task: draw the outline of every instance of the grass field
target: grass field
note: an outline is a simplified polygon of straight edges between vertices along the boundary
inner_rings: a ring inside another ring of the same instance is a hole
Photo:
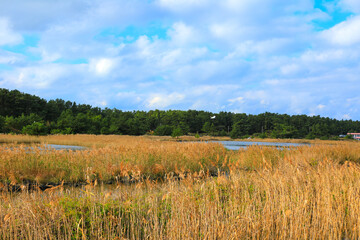
[[[103,136],[81,135],[36,137],[0,135],[0,178],[2,190],[0,194],[0,239],[233,239],[359,239],[360,233],[360,143],[354,141],[334,142],[312,141],[313,145],[281,150],[274,148],[251,147],[245,150],[229,151],[219,144],[166,141],[166,138],[118,136]],[[46,143],[88,146],[85,151],[41,151],[36,147]],[[24,191],[14,192],[8,191],[10,186],[17,186]],[[44,191],[37,190],[36,186],[53,184]],[[80,187],[74,187],[80,183],[85,184]],[[29,184],[36,187],[29,190]]]

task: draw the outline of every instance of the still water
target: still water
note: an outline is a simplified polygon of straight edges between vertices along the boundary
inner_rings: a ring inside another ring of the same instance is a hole
[[[86,147],[78,146],[64,145],[48,144],[46,146],[45,144],[45,149],[48,150],[71,150],[75,151],[78,150],[82,150],[86,149]]]
[[[256,142],[236,141],[210,141],[208,142],[214,143],[218,143],[222,144],[226,148],[230,150],[233,150],[246,149],[247,147],[255,145],[267,147],[275,147],[281,149],[292,147],[305,146],[310,146],[310,144],[304,143],[295,143],[273,142]],[[50,149],[57,150],[70,150],[74,151],[79,150],[83,150],[87,148],[85,147],[79,146],[61,145],[49,144],[44,148],[47,150],[52,150]]]
[[[310,144],[306,143],[295,143],[273,142],[257,142],[237,141],[208,141],[208,143],[218,143],[224,145],[224,147],[230,150],[234,150],[245,149],[249,147],[250,146],[254,146],[254,145],[266,147],[275,147],[279,149],[283,149],[292,147],[305,146],[310,146]],[[87,147],[70,145],[69,145],[47,144],[46,145],[39,147],[37,147],[41,150],[62,150],[75,151],[88,149]],[[31,150],[34,148],[33,147],[29,147],[25,149]]]
[[[274,142],[256,142],[236,141],[210,141],[213,143],[219,143],[224,145],[224,147],[230,150],[234,150],[245,149],[250,146],[256,145],[260,146],[269,147],[276,147],[280,149],[288,148],[291,147],[306,146],[310,146],[310,144],[306,143],[294,143]]]

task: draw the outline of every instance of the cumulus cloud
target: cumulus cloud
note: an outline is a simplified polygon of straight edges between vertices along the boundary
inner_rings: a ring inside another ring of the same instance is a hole
[[[326,30],[322,32],[322,36],[324,39],[329,41],[334,44],[342,45],[347,46],[359,43],[360,41],[360,33],[359,29],[360,23],[360,16],[356,16],[338,24],[330,29]]]
[[[94,72],[98,75],[101,76],[107,76],[113,69],[115,65],[115,60],[107,58],[102,58],[98,59],[91,59],[90,62],[90,70]]]
[[[288,64],[281,67],[281,72],[283,75],[287,75],[296,74],[299,70],[299,66],[295,64]]]
[[[65,71],[64,67],[54,64],[45,64],[41,65],[29,67],[25,67],[17,68],[15,71],[11,72],[4,73],[5,85],[12,86],[16,88],[36,88],[45,89],[52,86],[52,83],[63,76],[64,76]]]
[[[13,45],[18,44],[22,42],[22,38],[21,34],[17,33],[14,31],[13,30],[10,23],[7,19],[3,18],[0,17],[0,46],[3,45]]]
[[[356,13],[360,13],[360,2],[357,0],[341,0],[339,4],[342,8],[348,11]]]
[[[351,119],[351,116],[349,114],[345,114],[343,115],[342,115],[341,119],[347,120]]]
[[[184,45],[188,43],[197,42],[199,37],[196,31],[193,27],[189,26],[188,26],[182,22],[176,22],[176,24],[175,22],[170,30],[169,29],[167,34],[169,35],[174,43],[178,45]]]
[[[231,103],[229,104],[232,105],[235,103],[242,104],[244,103],[244,97],[239,97],[231,99],[227,100]]]
[[[13,65],[24,60],[24,57],[20,54],[14,53],[7,51],[5,51],[0,49],[0,64],[6,64],[10,66],[11,65]]]
[[[360,119],[357,94],[360,90],[358,79],[360,72],[360,36],[357,28],[360,24],[359,16],[355,14],[341,23],[325,25],[319,29],[326,29],[320,33],[317,24],[335,19],[334,11],[314,9],[313,1],[259,0],[245,1],[183,0],[127,1],[123,0],[61,1],[30,0],[22,4],[20,0],[15,0],[3,4],[0,10],[0,87],[17,88],[51,98],[66,98],[103,107],[115,107],[126,110],[141,109],[187,109],[192,108],[213,111],[231,111],[253,113],[268,111],[293,114],[320,114],[339,118],[346,116]],[[343,10],[352,8],[352,13],[357,13],[358,1],[342,0],[332,8],[341,6]],[[31,43],[28,36],[35,36]]]
[[[204,5],[208,5],[208,4],[213,1],[201,0],[158,0],[157,2],[159,5],[172,11],[179,12],[200,7],[204,7]]]
[[[163,94],[155,94],[150,97],[147,101],[146,107],[150,109],[163,109],[169,106],[180,103],[185,97],[185,95],[178,93],[175,92],[167,95]]]
[[[32,1],[12,0],[12,1],[1,2],[0,16],[3,16],[11,20],[14,24],[15,28],[21,31],[43,31],[57,23],[62,23],[67,21],[75,17],[76,19],[79,15],[86,13],[90,6],[89,2],[84,0],[62,1],[55,0],[55,1],[40,0]]]

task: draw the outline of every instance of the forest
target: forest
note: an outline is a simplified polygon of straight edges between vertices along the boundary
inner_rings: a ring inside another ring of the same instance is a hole
[[[265,112],[257,115],[243,113],[221,112],[217,113],[195,110],[173,110],[125,111],[107,108],[103,109],[86,104],[79,104],[61,99],[57,99],[48,101],[40,97],[15,90],[0,88],[0,133],[37,135],[60,134],[91,134],[140,135],[149,134],[163,136],[195,135],[226,136],[233,138],[246,138],[250,137],[271,138],[277,138],[338,139],[338,136],[351,132],[360,132],[360,122],[351,120],[339,120],[326,117],[301,115],[291,115]]]

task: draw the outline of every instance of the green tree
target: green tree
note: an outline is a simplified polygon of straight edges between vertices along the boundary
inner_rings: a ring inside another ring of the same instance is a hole
[[[245,119],[243,119],[235,123],[233,127],[231,132],[230,133],[230,137],[233,138],[237,138],[241,137],[245,135],[248,135],[250,131],[250,126],[247,120]]]
[[[202,128],[202,131],[208,134],[209,135],[214,135],[216,131],[216,128],[214,124],[215,123],[205,122]]]
[[[21,132],[23,128],[24,127],[33,123],[34,122],[41,122],[43,121],[41,117],[36,114],[32,113],[29,115],[25,115],[23,114],[17,117],[10,116],[5,118],[4,127],[4,131],[6,132],[21,133]]]
[[[158,126],[154,131],[154,134],[160,136],[167,136],[171,135],[173,131],[173,127],[168,125],[162,125]]]
[[[61,131],[65,131],[67,129],[73,129],[74,123],[74,117],[72,111],[70,109],[66,109],[68,110],[63,111],[60,116],[57,120],[57,128],[61,130]],[[74,131],[70,132],[73,133],[73,132]]]
[[[181,127],[179,126],[175,128],[174,128],[171,135],[174,139],[175,137],[178,138],[178,137],[183,135],[183,132]]]
[[[5,117],[1,116],[0,117],[0,132],[4,132],[5,121]]]
[[[22,132],[23,134],[34,135],[47,135],[48,133],[48,129],[43,123],[39,122],[35,122],[31,124],[24,127],[23,126]]]
[[[271,133],[271,137],[274,138],[290,138],[294,137],[297,133],[297,130],[292,126],[291,126],[284,124],[278,124],[276,123],[274,128]]]

